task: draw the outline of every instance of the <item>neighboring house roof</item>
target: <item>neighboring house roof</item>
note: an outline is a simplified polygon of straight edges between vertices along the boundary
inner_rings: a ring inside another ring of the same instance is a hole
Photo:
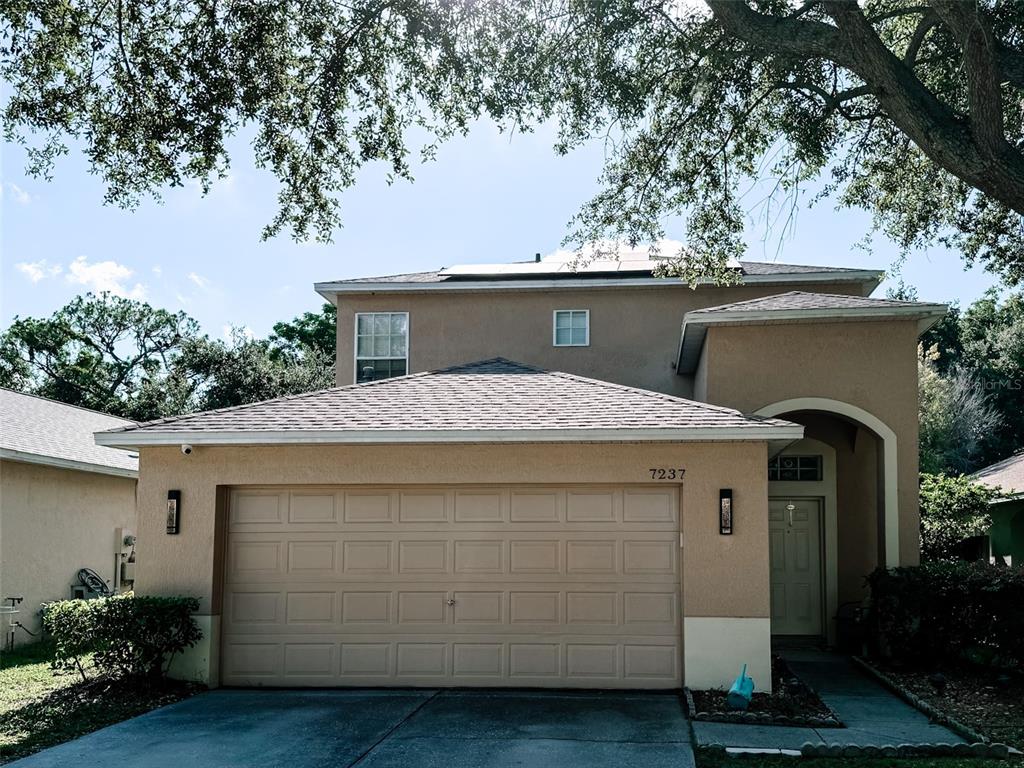
[[[735,410],[560,372],[553,372],[499,358],[429,372],[330,389],[241,406],[127,426],[95,435],[98,443],[120,447],[180,443],[207,444],[461,442],[683,441],[732,440],[792,441],[802,436],[802,427],[783,420],[747,417]]]
[[[1007,500],[1024,496],[1024,450],[1001,461],[979,470],[972,475],[972,479],[987,486],[1000,488],[1004,495],[1002,500]]]
[[[132,426],[134,422],[94,411],[35,396],[0,388],[0,458],[64,468],[130,477],[138,477],[138,457],[116,449],[99,446],[94,442],[93,433],[102,430]]]
[[[370,291],[408,291],[534,288],[552,286],[565,288],[572,287],[665,285],[666,279],[653,276],[652,262],[648,259],[620,261],[608,259],[576,268],[569,262],[555,261],[526,262],[495,265],[459,265],[435,271],[385,276],[335,280],[315,284],[315,289],[327,298],[339,293],[354,293]],[[769,283],[774,284],[824,282],[857,282],[867,284],[872,289],[882,280],[882,271],[823,266],[782,264],[771,262],[741,261],[733,264],[746,283]]]
[[[678,360],[679,373],[691,373],[696,369],[708,327],[712,325],[756,325],[776,323],[863,321],[897,318],[917,319],[919,332],[925,331],[940,319],[948,310],[947,305],[932,303],[900,301],[845,295],[792,291],[779,294],[690,311],[684,317]]]

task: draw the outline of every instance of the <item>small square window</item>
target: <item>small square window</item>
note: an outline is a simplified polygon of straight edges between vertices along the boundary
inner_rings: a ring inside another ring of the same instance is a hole
[[[589,310],[556,310],[554,314],[553,335],[553,346],[588,346],[590,341],[589,336]]]

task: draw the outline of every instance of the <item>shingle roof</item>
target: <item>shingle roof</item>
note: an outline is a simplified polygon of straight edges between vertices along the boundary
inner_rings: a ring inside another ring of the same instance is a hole
[[[991,487],[1000,487],[1004,493],[1011,495],[1024,493],[1024,450],[1003,460],[980,470],[972,476],[976,481]]]
[[[872,298],[849,295],[791,291],[779,294],[690,311],[684,317],[677,369],[682,374],[694,373],[698,365],[708,326],[719,324],[757,324],[787,322],[822,322],[872,320],[899,317],[918,320],[919,333],[935,323],[947,310],[946,305]]]
[[[597,273],[588,275],[569,272],[557,273],[539,273],[531,275],[496,275],[488,276],[447,273],[441,270],[372,277],[352,278],[330,281],[326,283],[342,285],[366,283],[379,284],[407,284],[414,283],[423,284],[451,282],[470,280],[477,281],[481,280],[502,281],[514,277],[518,279],[562,279],[613,278],[628,279],[646,276],[650,277],[651,273],[626,272],[614,274]],[[860,274],[866,270],[841,267],[785,264],[774,262],[740,261],[742,274],[749,276],[771,276],[778,277],[833,273],[839,276],[843,274]]]
[[[902,301],[847,295],[817,293],[797,291],[792,291],[784,293],[726,304],[692,311],[688,313],[688,317],[731,312],[764,312],[798,310],[831,309],[885,309],[915,307],[928,308],[936,305],[907,301]]]
[[[430,434],[441,440],[549,440],[570,435],[569,440],[678,439],[771,439],[788,436],[800,427],[777,419],[749,418],[734,410],[560,372],[553,372],[499,358],[449,368],[363,384],[350,385],[253,404],[127,426],[98,437],[106,444],[129,445],[156,442],[156,435],[169,442],[209,438],[208,443],[231,435],[230,442],[366,442],[376,437],[378,442],[411,441],[429,442]],[[281,439],[262,440],[271,432]]]
[[[93,435],[97,431],[134,425],[131,421],[39,397],[16,392],[0,388],[0,457],[112,474],[132,475],[138,471],[138,458],[120,450],[96,445]]]

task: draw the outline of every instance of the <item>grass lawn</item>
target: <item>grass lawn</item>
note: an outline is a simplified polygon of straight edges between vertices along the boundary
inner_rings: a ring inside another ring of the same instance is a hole
[[[144,687],[124,681],[92,678],[84,683],[78,674],[62,673],[56,675],[50,670],[51,648],[45,642],[18,648],[12,653],[0,655],[0,764],[66,741],[191,695],[197,687],[174,682],[158,687]]]
[[[1021,760],[984,760],[968,758],[924,758],[902,759],[860,758],[797,758],[782,756],[753,756],[731,757],[719,752],[714,753],[698,750],[696,762],[698,768],[1016,768],[1021,765]]]

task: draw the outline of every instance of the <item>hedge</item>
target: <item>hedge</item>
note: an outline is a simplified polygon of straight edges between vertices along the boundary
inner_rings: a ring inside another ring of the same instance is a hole
[[[43,611],[44,629],[55,641],[55,668],[78,671],[85,680],[83,659],[89,654],[93,654],[93,662],[101,674],[120,677],[159,678],[164,676],[174,655],[196,644],[202,635],[192,615],[198,608],[198,599],[187,597],[154,597],[126,594],[90,600],[68,600],[49,604]]]
[[[974,562],[939,562],[888,570],[878,569],[868,577],[871,597],[867,618],[868,633],[876,652],[893,660],[916,666],[933,666],[946,662],[967,662],[1005,668],[1024,668],[1024,567],[1009,568]]]

